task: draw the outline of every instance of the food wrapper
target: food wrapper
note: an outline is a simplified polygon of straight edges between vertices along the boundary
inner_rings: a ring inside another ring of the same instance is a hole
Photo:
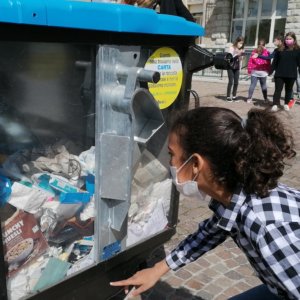
[[[20,270],[23,266],[27,265],[32,262],[43,254],[48,248],[48,244],[41,231],[33,215],[22,211],[18,211],[4,223],[4,228],[2,228],[3,235],[4,253],[5,261],[8,267],[8,276],[11,276]]]

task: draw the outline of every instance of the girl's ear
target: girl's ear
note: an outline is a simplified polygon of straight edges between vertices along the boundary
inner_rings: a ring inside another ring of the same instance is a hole
[[[195,175],[202,171],[202,170],[204,166],[204,160],[202,156],[200,154],[196,153],[193,156],[193,174]]]

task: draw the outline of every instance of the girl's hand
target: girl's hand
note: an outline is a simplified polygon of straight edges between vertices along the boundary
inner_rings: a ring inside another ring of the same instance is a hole
[[[166,260],[162,260],[154,266],[155,267],[145,269],[137,272],[131,277],[125,280],[118,281],[109,283],[113,286],[124,286],[125,290],[125,294],[127,294],[129,290],[129,286],[135,286],[136,288],[135,290],[131,292],[131,296],[135,297],[146,291],[155,285],[156,283],[161,277],[162,276],[169,271],[169,268],[165,261]]]

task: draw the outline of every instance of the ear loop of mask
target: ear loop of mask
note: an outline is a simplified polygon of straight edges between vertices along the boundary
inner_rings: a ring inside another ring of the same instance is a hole
[[[179,173],[180,170],[186,165],[187,165],[188,162],[192,159],[193,155],[193,153],[181,166],[177,169],[177,173]]]
[[[193,155],[193,153],[180,167],[176,170],[176,174],[178,174],[181,169],[188,164],[188,162],[192,159]],[[193,180],[194,182],[196,178],[197,178],[199,174],[199,172],[194,176]],[[177,180],[178,182],[178,178],[177,176]]]

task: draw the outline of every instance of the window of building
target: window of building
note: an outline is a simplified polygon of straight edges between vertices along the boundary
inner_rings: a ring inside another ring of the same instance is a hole
[[[272,44],[274,37],[284,33],[286,20],[288,0],[234,0],[233,11],[232,15],[233,17],[232,21],[231,40],[233,43],[237,36],[241,35],[245,36],[245,42],[246,46],[256,46],[259,39],[265,39],[267,43]]]

